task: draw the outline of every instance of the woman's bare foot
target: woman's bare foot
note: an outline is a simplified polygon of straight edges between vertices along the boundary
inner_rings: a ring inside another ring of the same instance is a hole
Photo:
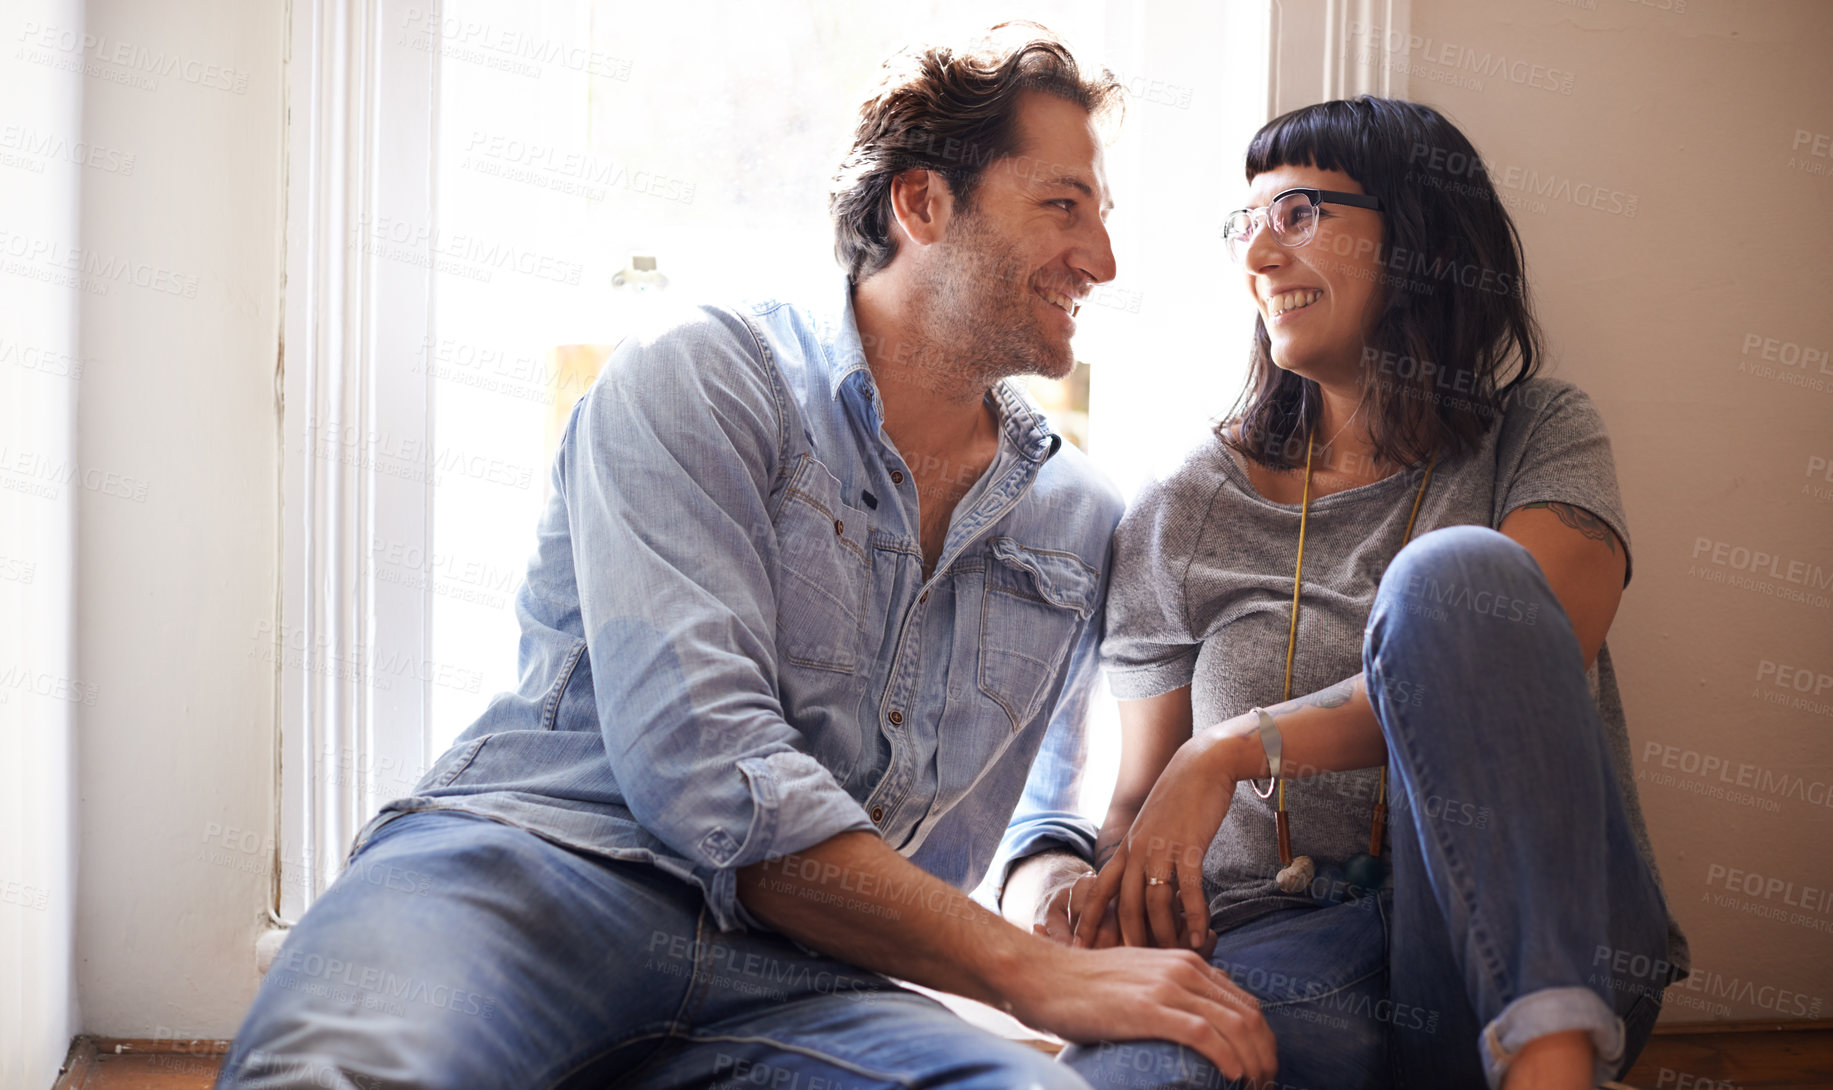
[[[1516,1055],[1505,1076],[1504,1090],[1593,1090],[1596,1056],[1589,1032],[1576,1030],[1545,1035],[1528,1042]]]

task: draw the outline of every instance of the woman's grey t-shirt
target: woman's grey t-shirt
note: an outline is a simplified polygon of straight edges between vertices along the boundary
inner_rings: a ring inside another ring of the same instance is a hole
[[[1121,700],[1145,699],[1190,685],[1195,723],[1209,724],[1281,701],[1299,522],[1299,506],[1271,502],[1251,487],[1244,460],[1212,436],[1169,476],[1143,489],[1117,529],[1103,656],[1112,691]],[[1607,522],[1627,550],[1629,542],[1607,432],[1588,396],[1567,382],[1539,378],[1518,386],[1476,449],[1435,467],[1413,534],[1453,525],[1499,526],[1507,514],[1532,502],[1559,502],[1583,508]],[[1363,636],[1379,578],[1399,549],[1422,476],[1417,469],[1310,501],[1291,695],[1307,695],[1360,672]],[[1273,806],[1243,782],[1204,864],[1214,927],[1235,927],[1281,903],[1272,877],[1279,868]],[[1367,849],[1378,773],[1371,769],[1287,781],[1293,853],[1340,863]],[[1589,677],[1631,826],[1651,872],[1655,867],[1633,780],[1623,711],[1607,648],[1600,650]],[[1669,962],[1683,968],[1689,963],[1686,939],[1670,916]]]

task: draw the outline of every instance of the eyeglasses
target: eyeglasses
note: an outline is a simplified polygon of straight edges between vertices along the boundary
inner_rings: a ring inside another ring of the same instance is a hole
[[[1312,188],[1293,188],[1278,193],[1267,208],[1237,210],[1229,214],[1222,227],[1222,234],[1232,259],[1242,261],[1259,224],[1271,223],[1276,242],[1287,248],[1299,248],[1312,240],[1316,229],[1318,204],[1327,203],[1382,210],[1382,203],[1378,197]]]

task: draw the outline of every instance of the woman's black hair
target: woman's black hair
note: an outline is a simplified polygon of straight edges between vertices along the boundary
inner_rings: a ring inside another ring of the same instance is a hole
[[[1361,380],[1374,454],[1391,465],[1421,466],[1434,451],[1446,458],[1472,448],[1494,419],[1508,390],[1534,376],[1545,352],[1527,298],[1520,236],[1473,146],[1451,122],[1431,107],[1406,101],[1363,96],[1302,107],[1272,120],[1258,131],[1246,152],[1246,179],[1287,164],[1345,172],[1382,201],[1383,237],[1377,252],[1382,312],[1363,350]],[[1317,383],[1275,365],[1264,321],[1257,319],[1248,385],[1217,434],[1223,441],[1263,465],[1284,469],[1304,465],[1307,440],[1323,404]]]

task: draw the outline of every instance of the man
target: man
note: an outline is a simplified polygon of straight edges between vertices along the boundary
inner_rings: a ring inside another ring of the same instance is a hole
[[[1073,813],[1085,710],[1094,680],[1109,544],[1122,504],[1004,377],[1069,373],[1076,303],[1115,270],[1104,221],[1110,203],[1094,121],[1117,95],[1111,78],[1086,79],[1061,44],[1045,35],[1012,47],[920,53],[865,105],[832,201],[848,288],[831,311],[772,303],[737,311],[707,308],[621,346],[574,412],[554,465],[554,490],[518,606],[522,685],[498,698],[417,786],[359,832],[349,868],[293,929],[224,1065],[220,1086],[704,1086],[1085,1086],[1042,1054],[975,1029],[882,974],[983,1000],[1075,1041],[1168,1037],[1197,1049],[1230,1074],[1269,1074],[1273,1044],[1254,1002],[1189,951],[1072,949],[1001,921],[962,892],[1020,862],[1008,914],[1029,924],[1039,894],[1088,869],[1094,829]]]

